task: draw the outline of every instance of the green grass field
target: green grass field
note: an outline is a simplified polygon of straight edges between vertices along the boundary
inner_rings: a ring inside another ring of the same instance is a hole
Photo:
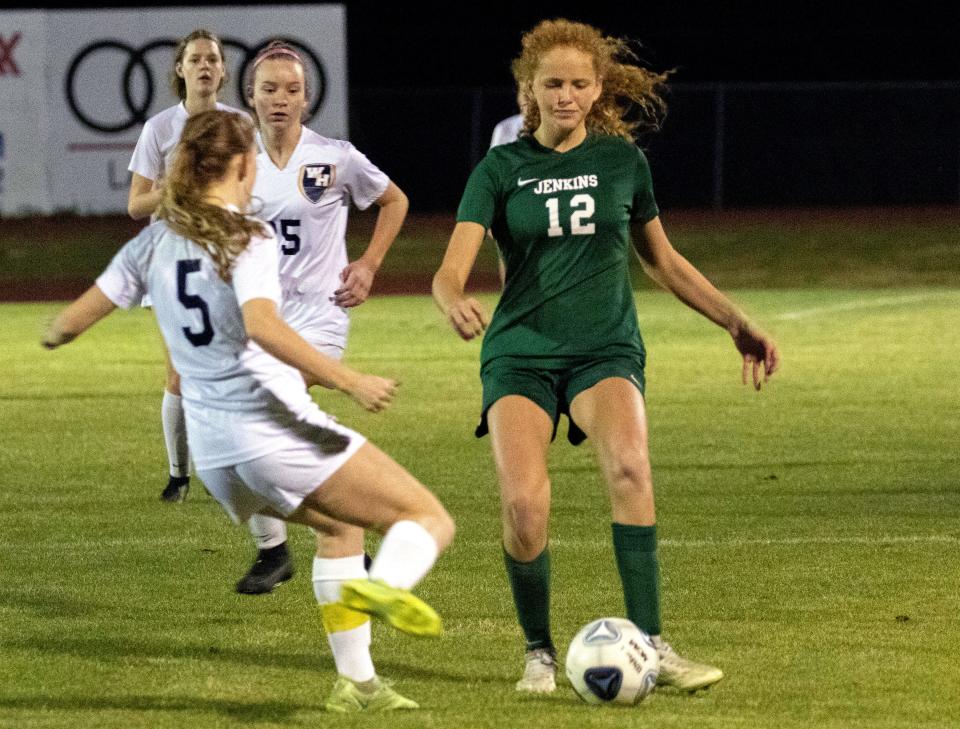
[[[253,554],[245,530],[235,527],[197,483],[185,505],[163,505],[157,498],[166,478],[159,415],[163,365],[158,335],[149,312],[117,313],[75,343],[51,354],[36,345],[42,321],[58,307],[40,304],[0,306],[0,566],[0,726],[30,729],[61,727],[500,727],[955,727],[960,725],[960,626],[957,597],[960,580],[960,340],[956,337],[960,289],[929,287],[898,289],[826,289],[736,290],[734,296],[778,337],[784,360],[782,373],[760,395],[739,385],[739,363],[727,336],[663,293],[638,293],[640,320],[650,353],[647,390],[661,541],[665,631],[682,652],[721,665],[728,678],[696,698],[661,690],[636,709],[596,709],[581,704],[565,681],[550,698],[521,698],[512,688],[521,668],[522,644],[500,558],[497,497],[488,442],[472,438],[479,403],[478,344],[457,341],[426,298],[380,297],[356,310],[348,363],[402,380],[402,392],[391,411],[371,416],[332,392],[318,395],[322,405],[368,435],[436,491],[458,522],[457,540],[419,590],[445,616],[446,632],[439,640],[417,640],[375,627],[375,656],[379,669],[425,709],[402,716],[331,717],[321,711],[334,674],[310,586],[311,536],[299,526],[290,529],[299,574],[270,597],[239,597],[231,589]],[[610,540],[606,498],[588,445],[575,449],[559,439],[552,449],[554,586],[553,627],[562,651],[580,624],[623,611]]]

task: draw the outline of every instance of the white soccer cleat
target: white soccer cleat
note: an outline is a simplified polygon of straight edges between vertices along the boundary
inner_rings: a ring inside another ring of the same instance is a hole
[[[516,684],[516,691],[531,693],[549,693],[554,691],[556,687],[555,677],[557,669],[555,650],[548,648],[539,648],[525,652],[525,667],[523,676]]]
[[[693,692],[698,690],[707,688],[720,681],[724,675],[721,669],[710,665],[693,661],[685,658],[676,653],[670,644],[664,641],[659,637],[654,637],[653,641],[660,659],[660,667],[657,682],[657,686],[671,686],[683,691]]]

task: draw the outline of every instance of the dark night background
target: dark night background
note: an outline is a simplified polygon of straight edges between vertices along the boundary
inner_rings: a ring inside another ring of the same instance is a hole
[[[735,81],[916,80],[960,79],[960,3],[894,2],[882,10],[879,3],[773,2],[766,3],[718,2],[681,2],[439,3],[435,4],[358,2],[347,4],[351,83],[361,86],[404,85],[493,85],[510,83],[509,62],[518,52],[520,34],[545,17],[564,17],[591,23],[611,34],[639,39],[647,49],[646,58],[655,68],[679,68],[678,81]]]
[[[880,10],[872,3],[602,3],[384,4],[361,2],[348,5],[348,38],[351,97],[351,137],[396,177],[417,169],[404,180],[426,209],[450,210],[455,206],[466,175],[485,150],[493,123],[514,111],[509,64],[518,51],[520,34],[542,18],[562,16],[591,23],[609,33],[641,40],[643,61],[657,70],[674,68],[669,117],[662,132],[641,142],[651,158],[659,202],[680,207],[837,206],[957,203],[960,193],[960,3],[897,3]]]
[[[679,81],[960,80],[960,2],[821,2],[744,2],[704,1],[646,2],[587,0],[579,2],[455,2],[436,3],[359,1],[339,3],[347,6],[350,82],[357,86],[509,85],[509,61],[518,51],[520,34],[543,18],[562,17],[593,23],[610,34],[638,39],[647,46],[647,59],[657,68],[680,67]],[[196,7],[202,5],[265,5],[259,2],[148,2],[135,3],[24,3],[23,7]]]

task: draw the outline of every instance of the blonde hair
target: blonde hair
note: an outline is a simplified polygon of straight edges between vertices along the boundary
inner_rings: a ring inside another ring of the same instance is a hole
[[[173,67],[170,78],[170,88],[175,95],[182,100],[186,100],[187,92],[185,79],[179,76],[177,72],[177,67],[183,60],[188,44],[193,41],[202,39],[212,41],[217,47],[224,66],[224,71],[217,89],[219,91],[224,85],[228,79],[223,45],[219,37],[206,29],[196,29],[188,35],[180,40],[176,48]]]
[[[224,281],[230,282],[230,270],[238,255],[246,249],[253,235],[266,233],[261,223],[243,215],[206,202],[203,197],[210,185],[223,179],[236,155],[251,152],[254,140],[254,130],[251,122],[239,114],[217,110],[210,110],[193,115],[187,120],[168,175],[164,183],[161,202],[156,213],[158,218],[166,221],[173,231],[193,241],[206,251],[216,265],[218,273]]]
[[[586,118],[587,132],[633,138],[639,133],[659,130],[668,108],[661,95],[670,72],[658,73],[634,64],[637,58],[625,40],[607,36],[593,26],[564,19],[544,20],[522,36],[521,53],[512,63],[513,75],[526,102],[524,117],[524,130],[530,134],[540,126],[541,116],[533,92],[533,80],[544,55],[555,47],[570,47],[592,56],[595,73],[602,82],[602,91]]]

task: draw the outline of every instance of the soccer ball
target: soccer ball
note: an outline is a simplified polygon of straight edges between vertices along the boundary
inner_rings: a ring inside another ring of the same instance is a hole
[[[631,622],[621,618],[608,617],[596,620],[583,627],[573,639],[568,649],[565,664],[566,674],[577,694],[586,702],[592,704],[637,704],[654,690],[659,670],[659,657],[651,639]]]

